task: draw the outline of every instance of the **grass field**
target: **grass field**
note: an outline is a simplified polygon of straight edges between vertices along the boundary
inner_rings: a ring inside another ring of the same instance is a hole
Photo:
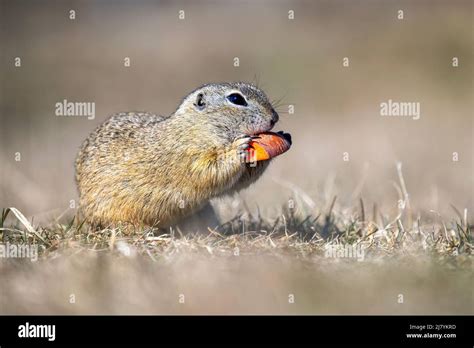
[[[378,212],[376,207],[369,213],[362,202],[350,211],[339,212],[334,210],[335,196],[327,208],[315,214],[309,214],[293,199],[284,204],[278,217],[268,218],[245,211],[215,229],[192,235],[173,229],[166,231],[143,227],[135,230],[116,228],[94,230],[75,216],[67,223],[54,222],[46,226],[34,226],[16,209],[4,209],[1,222],[1,237],[4,244],[28,244],[38,247],[38,260],[8,258],[0,262],[1,286],[0,307],[2,313],[47,314],[97,313],[134,314],[206,314],[210,313],[243,314],[301,313],[306,314],[469,314],[473,313],[472,268],[473,235],[466,211],[460,212],[453,207],[453,219],[445,222],[433,212],[427,216],[414,216],[406,204],[400,204],[398,214],[391,217]]]

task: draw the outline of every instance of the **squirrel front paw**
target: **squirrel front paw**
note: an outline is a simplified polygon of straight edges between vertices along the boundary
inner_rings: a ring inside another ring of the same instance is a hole
[[[253,140],[259,138],[258,136],[254,136],[244,135],[245,136],[238,137],[234,142],[234,146],[237,152],[237,155],[240,162],[245,163],[250,163],[255,161],[251,159],[254,157],[254,153],[252,143]]]

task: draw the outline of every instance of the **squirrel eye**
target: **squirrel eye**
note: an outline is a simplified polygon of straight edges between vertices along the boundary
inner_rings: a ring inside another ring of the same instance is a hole
[[[231,103],[242,106],[246,106],[248,105],[245,99],[241,94],[237,93],[233,93],[228,96],[227,97],[227,98]]]

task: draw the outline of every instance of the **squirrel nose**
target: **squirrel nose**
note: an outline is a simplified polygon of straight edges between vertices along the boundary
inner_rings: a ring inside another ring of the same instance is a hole
[[[278,113],[274,110],[272,108],[272,117],[270,122],[273,127],[278,121],[279,119],[279,117]]]

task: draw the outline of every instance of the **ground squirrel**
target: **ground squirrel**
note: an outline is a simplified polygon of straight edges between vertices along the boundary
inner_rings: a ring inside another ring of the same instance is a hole
[[[249,149],[253,140],[261,133],[269,131],[280,118],[263,91],[251,84],[238,82],[203,85],[185,97],[175,112],[167,117],[144,112],[116,113],[95,129],[84,142],[76,160],[76,180],[80,196],[80,209],[85,218],[94,225],[107,226],[121,222],[142,225],[165,227],[172,225],[189,216],[210,208],[208,202],[212,198],[241,190],[255,181],[267,167],[270,160],[247,163],[241,159]],[[286,150],[291,142],[290,135],[279,131],[279,135],[288,145],[281,152]]]

